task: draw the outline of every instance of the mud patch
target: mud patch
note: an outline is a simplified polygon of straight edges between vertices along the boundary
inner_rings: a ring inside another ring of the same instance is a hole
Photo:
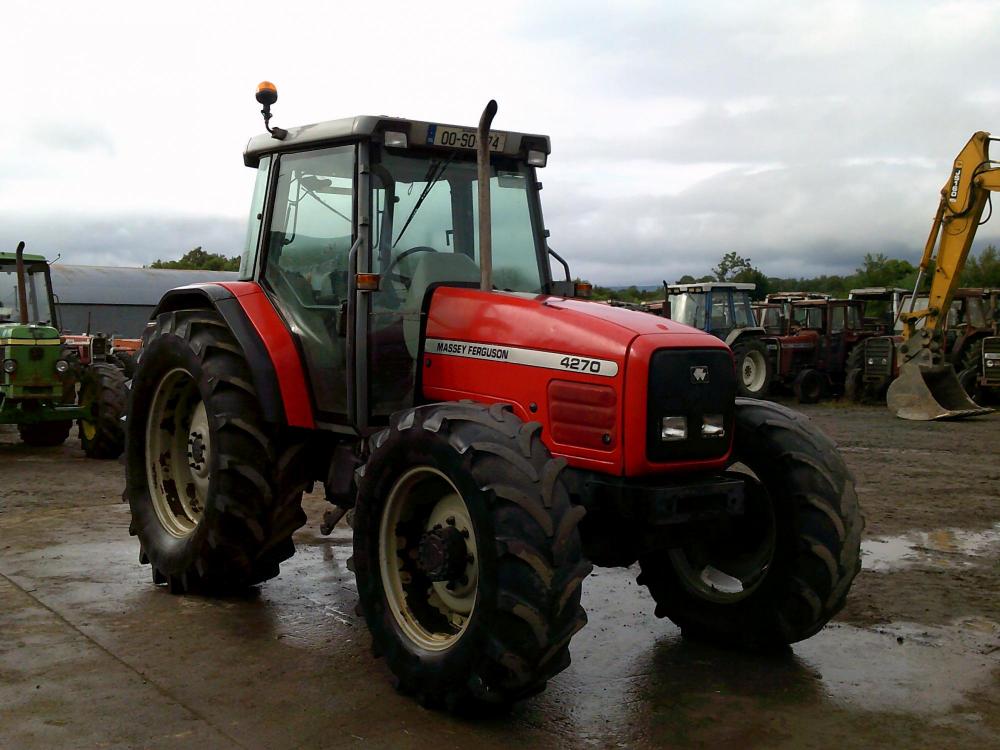
[[[898,536],[869,538],[862,542],[862,563],[864,569],[876,572],[886,572],[918,566],[946,569],[970,568],[996,561],[1000,552],[1000,522],[988,529],[982,530],[954,529],[940,529],[932,531],[914,531]]]

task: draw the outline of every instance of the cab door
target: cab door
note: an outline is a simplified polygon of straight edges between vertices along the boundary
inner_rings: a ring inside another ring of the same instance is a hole
[[[356,145],[350,144],[283,154],[277,157],[276,174],[272,177],[273,198],[269,224],[264,242],[263,283],[287,324],[305,361],[305,369],[314,407],[323,420],[346,422],[348,414],[346,312],[347,308],[349,256],[356,234],[355,205]]]
[[[827,313],[827,334],[826,367],[829,372],[837,373],[842,371],[846,362],[845,337],[847,314],[847,307],[845,302],[834,302],[828,304]]]

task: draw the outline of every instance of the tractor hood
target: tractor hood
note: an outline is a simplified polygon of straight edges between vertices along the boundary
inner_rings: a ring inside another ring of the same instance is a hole
[[[685,325],[648,313],[620,308],[595,302],[543,295],[483,291],[469,288],[441,287],[435,290],[429,311],[426,332],[426,339],[469,341],[530,348],[579,356],[599,357],[624,364],[624,358],[636,336],[656,335],[660,347],[724,348],[724,344],[714,336]]]
[[[30,324],[26,325],[18,323],[0,323],[0,345],[29,344],[52,344],[53,339],[55,344],[61,343],[58,331],[50,326]]]

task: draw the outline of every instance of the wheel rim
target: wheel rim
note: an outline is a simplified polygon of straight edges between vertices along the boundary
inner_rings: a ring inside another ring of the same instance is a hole
[[[428,651],[443,651],[454,645],[466,631],[474,609],[478,592],[479,565],[475,530],[466,503],[452,481],[437,469],[423,466],[410,469],[398,479],[389,494],[381,518],[379,534],[379,560],[381,579],[387,603],[399,627],[410,641]],[[430,561],[439,562],[438,568],[432,570]]]
[[[163,528],[173,536],[180,538],[190,535],[201,521],[208,492],[211,464],[211,437],[206,409],[193,377],[184,369],[178,368],[169,372],[160,382],[155,393],[147,420],[145,456],[148,486],[155,512]]]
[[[748,391],[755,392],[759,391],[763,386],[766,375],[766,365],[763,355],[758,351],[751,350],[745,353],[742,362],[741,373],[744,386]]]
[[[670,550],[669,555],[675,571],[684,586],[698,596],[712,602],[728,604],[742,600],[754,592],[764,581],[772,563],[776,544],[776,531],[773,504],[765,488],[749,470],[742,466],[731,468],[730,473],[744,480],[746,488],[744,514],[716,530],[712,536],[683,548]]]

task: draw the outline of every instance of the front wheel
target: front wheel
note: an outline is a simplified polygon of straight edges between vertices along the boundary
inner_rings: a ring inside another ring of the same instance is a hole
[[[737,370],[737,387],[740,394],[749,397],[762,398],[768,394],[773,376],[773,365],[768,355],[766,347],[759,339],[745,338],[736,342],[732,347],[735,362]]]
[[[371,631],[375,653],[384,655],[402,690],[415,694],[423,705],[461,710],[484,704],[507,704],[543,689],[546,680],[569,665],[568,641],[587,621],[580,604],[581,584],[592,568],[583,558],[577,526],[585,511],[572,505],[559,475],[566,462],[552,458],[538,437],[539,423],[524,424],[504,405],[489,407],[466,403],[435,405],[408,410],[393,416],[389,428],[373,437],[371,457],[360,471],[358,499],[354,519],[354,564],[362,612]]]
[[[640,583],[645,584],[656,602],[656,616],[667,617],[680,626],[684,635],[735,646],[776,647],[813,636],[843,607],[849,587],[860,568],[860,539],[864,524],[851,476],[832,442],[801,415],[779,405],[747,399],[737,399],[733,473],[739,472],[746,480],[745,515],[715,529],[713,533],[685,546],[641,557]]]
[[[95,363],[88,367],[84,373],[80,388],[80,404],[91,411],[91,417],[78,420],[78,429],[82,447],[87,457],[98,459],[114,459],[121,455],[124,448],[124,430],[122,421],[126,408],[127,392],[124,375],[117,366],[105,363]]]

